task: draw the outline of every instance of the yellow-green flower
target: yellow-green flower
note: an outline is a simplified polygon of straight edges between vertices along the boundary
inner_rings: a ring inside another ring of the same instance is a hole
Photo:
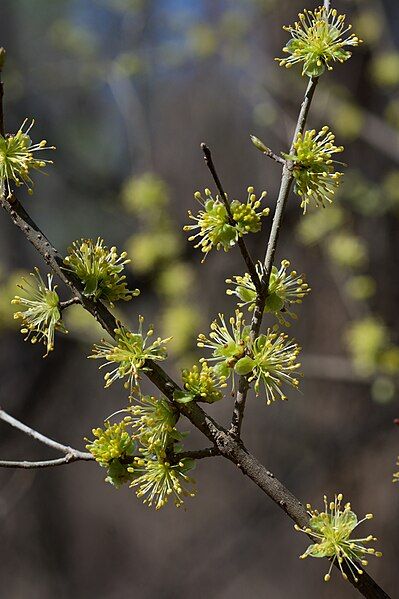
[[[135,436],[146,449],[147,452],[154,453],[161,457],[165,457],[165,452],[169,443],[180,440],[181,436],[175,427],[178,417],[178,413],[166,399],[149,396],[141,396],[128,410],[131,415],[131,423],[132,427],[135,432]]]
[[[223,314],[219,314],[220,324],[216,319],[211,323],[209,336],[208,338],[203,334],[198,335],[198,347],[210,349],[213,355],[208,359],[218,363],[214,368],[217,376],[229,377],[237,361],[241,359],[245,354],[250,338],[250,327],[246,325],[241,312],[236,309],[235,316],[230,318],[227,325]]]
[[[304,279],[304,275],[300,275],[295,271],[287,272],[291,262],[287,260],[282,260],[280,268],[273,266],[270,276],[268,294],[265,304],[265,312],[275,314],[281,324],[289,326],[289,322],[285,318],[286,314],[292,318],[296,318],[296,315],[288,308],[294,304],[301,304],[304,297],[310,292],[310,288]],[[226,284],[235,285],[234,289],[227,289],[227,295],[236,295],[240,301],[238,304],[239,307],[247,306],[249,311],[253,311],[256,303],[257,293],[251,277],[247,272],[242,276],[238,275],[226,280]],[[263,263],[258,262],[256,266],[256,270],[261,282],[265,276]]]
[[[127,417],[118,423],[112,424],[108,421],[105,421],[103,429],[99,427],[92,430],[95,439],[87,444],[86,447],[100,465],[108,470],[108,475],[105,480],[118,488],[125,482],[131,482],[132,478],[131,472],[127,468],[133,464],[136,445],[133,436],[126,429],[131,423],[131,418]]]
[[[313,202],[317,208],[331,202],[343,173],[335,171],[334,166],[336,161],[332,159],[332,155],[344,151],[343,146],[334,146],[335,136],[325,125],[318,133],[314,130],[308,130],[304,134],[299,133],[294,144],[294,152],[290,154],[284,154],[285,158],[293,162],[293,173],[295,184],[294,191],[301,199],[301,206],[305,214],[309,203]]]
[[[34,273],[30,273],[33,278],[33,282],[23,279],[24,284],[19,285],[20,289],[25,292],[25,297],[15,296],[11,303],[22,306],[23,310],[15,312],[14,319],[22,319],[21,332],[26,335],[25,340],[30,339],[31,343],[42,342],[46,345],[46,357],[54,348],[54,338],[56,330],[67,333],[61,318],[60,303],[59,297],[56,291],[57,286],[53,284],[53,275],[47,274],[47,284],[42,278],[38,269],[36,268]]]
[[[267,193],[262,191],[261,197],[257,198],[253,187],[248,187],[247,203],[243,203],[237,200],[233,200],[230,205],[232,222],[229,218],[226,207],[218,196],[214,199],[209,189],[205,190],[205,200],[198,191],[193,195],[204,208],[195,216],[189,211],[189,218],[195,221],[195,225],[185,225],[184,231],[200,231],[189,237],[189,242],[198,239],[196,246],[205,254],[204,260],[213,247],[217,250],[223,248],[226,252],[237,243],[238,239],[244,235],[251,232],[255,233],[261,230],[261,218],[269,214],[269,208],[261,208],[262,201]]]
[[[35,157],[35,153],[44,150],[56,149],[53,147],[46,146],[47,142],[44,140],[36,144],[32,143],[29,133],[34,124],[34,119],[25,131],[23,130],[27,122],[26,118],[15,135],[0,136],[0,195],[7,193],[7,198],[12,197],[11,182],[14,182],[16,186],[26,185],[30,194],[33,193],[33,182],[30,176],[30,171],[35,170],[42,170],[48,164],[52,164],[51,160],[39,159]]]
[[[158,337],[151,343],[147,343],[154,333],[152,326],[148,329],[146,334],[143,333],[143,325],[144,319],[140,315],[139,320],[139,328],[137,333],[133,333],[122,327],[115,330],[115,337],[116,345],[103,339],[102,344],[93,346],[93,353],[89,358],[106,360],[100,367],[101,368],[111,365],[116,365],[112,371],[106,373],[104,377],[106,388],[110,386],[115,380],[128,378],[124,386],[132,392],[134,388],[138,386],[139,380],[139,373],[146,370],[145,364],[146,360],[160,361],[166,359],[167,354],[165,345],[171,338],[162,339]]]
[[[258,395],[262,384],[265,390],[267,406],[277,399],[285,400],[286,396],[281,389],[283,383],[288,384],[295,388],[299,386],[299,381],[294,375],[301,365],[296,361],[301,348],[285,334],[268,329],[266,334],[261,334],[251,343],[246,356],[237,361],[234,367],[235,372],[240,375],[248,375],[248,382],[254,382],[254,392]]]
[[[301,531],[314,538],[316,542],[309,546],[301,558],[311,557],[320,558],[329,558],[331,563],[328,573],[324,576],[324,581],[329,581],[333,565],[337,562],[343,577],[346,581],[347,576],[342,567],[344,562],[357,583],[359,577],[363,572],[360,566],[367,566],[367,556],[372,555],[379,557],[383,554],[365,545],[377,539],[371,535],[361,538],[351,538],[353,531],[363,522],[373,518],[373,514],[366,514],[364,518],[359,521],[356,515],[351,509],[350,503],[346,503],[344,507],[340,506],[343,499],[342,494],[335,495],[335,500],[328,503],[326,495],[324,501],[325,510],[321,512],[312,509],[308,503],[307,507],[310,518],[308,527],[302,528],[295,524],[295,530]]]
[[[291,34],[291,38],[282,51],[290,55],[285,58],[276,58],[280,65],[288,68],[297,63],[303,62],[302,75],[318,77],[324,72],[325,68],[332,70],[332,63],[337,62],[343,63],[351,57],[351,52],[345,47],[352,46],[357,46],[363,41],[353,34],[349,34],[352,26],[345,24],[346,15],[339,15],[336,9],[328,9],[324,7],[320,7],[312,11],[306,10],[298,15],[299,19],[293,26],[287,26],[283,28]]]
[[[108,248],[100,237],[95,241],[91,239],[83,239],[73,242],[72,246],[68,248],[68,255],[64,258],[64,263],[69,271],[76,275],[84,286],[84,294],[95,299],[100,299],[108,302],[113,306],[114,302],[121,300],[128,301],[140,293],[138,289],[131,291],[126,288],[126,276],[122,274],[125,265],[130,262],[125,251],[119,257],[116,247]]]
[[[192,491],[187,490],[186,485],[194,483],[194,480],[186,474],[195,466],[193,460],[183,459],[176,464],[172,464],[166,460],[162,459],[155,459],[145,456],[142,458],[136,458],[134,467],[129,468],[134,475],[139,474],[139,476],[132,481],[130,487],[138,487],[136,493],[139,498],[144,497],[143,502],[150,507],[154,506],[156,510],[161,509],[167,502],[172,497],[177,508],[183,504],[185,497],[192,497],[196,494]]]

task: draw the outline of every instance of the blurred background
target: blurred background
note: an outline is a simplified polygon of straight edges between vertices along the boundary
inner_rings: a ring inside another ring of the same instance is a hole
[[[197,359],[195,340],[219,311],[233,312],[235,302],[225,295],[225,278],[245,272],[238,251],[210,253],[205,263],[182,231],[189,209],[197,210],[192,192],[212,185],[198,145],[204,140],[211,146],[219,173],[230,196],[245,200],[247,185],[269,192],[267,201],[273,210],[281,169],[252,146],[248,135],[253,132],[277,152],[287,151],[306,84],[298,68],[287,71],[274,62],[287,38],[281,26],[293,22],[303,3],[292,0],[4,0],[0,4],[0,42],[9,52],[4,75],[6,130],[15,133],[26,116],[37,120],[32,136],[58,146],[46,176],[36,175],[34,197],[21,190],[19,199],[62,253],[75,238],[100,236],[130,253],[129,284],[143,293],[118,313],[134,327],[141,313],[161,335],[174,335],[167,371],[174,375]],[[250,395],[244,425],[245,444],[302,500],[319,507],[324,493],[343,492],[357,513],[374,512],[375,520],[363,531],[376,533],[384,558],[370,561],[369,571],[392,597],[397,596],[397,577],[399,488],[390,483],[399,451],[399,431],[392,421],[399,413],[399,253],[399,4],[388,0],[338,0],[332,4],[347,13],[356,33],[366,41],[347,64],[338,66],[320,81],[308,124],[313,128],[329,124],[345,148],[346,174],[334,206],[302,215],[298,197],[291,194],[276,259],[289,258],[294,269],[305,273],[313,291],[297,312],[300,318],[289,330],[304,348],[301,393],[290,392],[289,402],[265,407],[263,400]],[[293,532],[289,519],[253,485],[220,458],[200,462],[195,472],[199,494],[178,511],[171,505],[156,513],[145,507],[128,487],[118,491],[104,482],[105,471],[92,462],[39,471],[0,470],[0,597],[10,599],[128,598],[309,598],[358,597],[358,593],[335,573],[329,586],[322,581],[328,565],[320,560],[297,560],[308,540]],[[125,391],[116,384],[105,392],[97,364],[86,359],[93,342],[104,334],[78,306],[70,309],[66,317],[70,335],[57,337],[55,351],[43,361],[43,348],[23,343],[9,303],[20,277],[42,262],[19,231],[0,214],[0,405],[14,416],[59,441],[82,449],[93,428],[126,403]],[[2,459],[43,459],[57,456],[13,429],[0,424],[0,455]],[[255,258],[262,255],[271,219],[265,219],[262,235],[246,237]],[[233,403],[227,399],[207,409],[221,422],[228,423]],[[208,445],[195,431],[187,443],[194,448]]]

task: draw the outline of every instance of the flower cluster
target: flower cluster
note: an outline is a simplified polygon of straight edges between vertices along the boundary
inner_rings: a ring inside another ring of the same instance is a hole
[[[208,338],[203,334],[198,335],[198,347],[212,349],[212,356],[208,361],[218,362],[214,369],[217,376],[222,376],[226,379],[230,376],[231,370],[240,359],[244,357],[248,345],[250,340],[250,328],[246,325],[241,312],[236,309],[235,316],[229,319],[229,326],[227,325],[223,314],[219,314],[220,323],[215,319],[210,325],[211,330]]]
[[[183,369],[182,376],[184,391],[175,394],[176,401],[183,403],[191,401],[195,399],[203,401],[207,403],[213,403],[220,400],[223,396],[220,389],[227,386],[225,376],[218,376],[213,367],[209,366],[205,360],[201,360],[201,366],[195,365],[190,369]]]
[[[393,475],[393,482],[399,482],[399,471],[395,473]],[[398,460],[396,465],[399,466],[399,458],[398,456]]]
[[[128,469],[134,474],[140,474],[137,478],[135,477],[130,486],[139,488],[136,493],[139,498],[144,497],[143,502],[150,507],[154,505],[156,510],[162,508],[172,496],[174,500],[176,507],[180,507],[183,503],[185,497],[192,497],[196,494],[192,491],[187,490],[186,485],[196,482],[187,473],[195,466],[193,460],[183,459],[176,464],[172,464],[165,459],[153,459],[146,457],[136,459],[134,466]]]
[[[317,134],[315,130],[308,130],[304,134],[299,133],[293,145],[294,154],[283,154],[286,158],[294,163],[293,175],[295,182],[295,192],[301,199],[301,206],[305,214],[309,203],[313,201],[316,207],[325,206],[326,202],[331,203],[337,187],[343,174],[334,170],[334,165],[336,161],[331,158],[332,154],[343,152],[343,146],[334,146],[335,136],[325,125]]]
[[[324,498],[325,510],[321,512],[313,510],[309,504],[307,507],[310,518],[308,527],[302,528],[295,524],[295,530],[301,531],[314,538],[316,542],[309,546],[301,558],[303,559],[309,556],[317,558],[330,558],[331,564],[328,572],[324,577],[324,581],[329,581],[333,565],[337,562],[344,579],[348,578],[343,569],[342,565],[344,562],[356,583],[359,575],[363,573],[361,566],[366,566],[368,562],[365,558],[369,555],[380,557],[382,553],[364,545],[377,539],[371,535],[363,538],[351,538],[354,529],[366,520],[373,519],[373,514],[366,514],[364,518],[359,521],[356,515],[351,509],[350,503],[346,503],[342,509],[341,503],[343,498],[342,494],[335,495],[335,500],[328,503],[326,495]]]
[[[25,340],[30,339],[31,343],[43,342],[46,347],[46,356],[54,347],[54,342],[55,330],[65,333],[67,333],[61,318],[59,297],[56,291],[56,285],[53,285],[53,275],[47,274],[47,284],[42,278],[38,269],[36,268],[34,273],[30,273],[34,281],[23,280],[24,284],[19,285],[20,289],[25,292],[25,297],[15,296],[11,303],[23,307],[23,310],[15,312],[14,319],[22,319],[21,332],[26,335]]]
[[[265,304],[265,312],[272,313],[277,317],[280,323],[289,326],[289,322],[283,317],[287,314],[292,318],[296,318],[295,314],[289,310],[289,306],[293,304],[301,304],[304,297],[310,292],[310,288],[304,279],[304,275],[298,275],[297,271],[286,272],[290,265],[289,260],[283,260],[279,269],[275,266],[272,267],[269,282],[268,293]],[[227,295],[234,295],[238,297],[240,301],[238,304],[239,307],[247,306],[249,311],[253,311],[255,306],[257,293],[251,277],[247,272],[242,276],[238,275],[226,280],[227,284],[234,285],[234,289],[227,289]],[[264,280],[265,275],[263,263],[259,262],[256,266],[256,270],[260,280]]]
[[[345,25],[346,16],[338,14],[336,9],[328,9],[324,7],[320,7],[312,11],[306,10],[298,15],[299,19],[293,26],[287,26],[283,28],[291,34],[291,39],[282,51],[290,55],[285,58],[276,58],[280,65],[288,68],[297,63],[303,62],[302,75],[318,77],[327,69],[332,70],[331,62],[338,62],[342,63],[351,57],[351,52],[344,47],[351,46],[358,46],[362,41],[356,35],[347,33],[351,30],[351,25]]]
[[[148,344],[148,340],[154,333],[152,326],[148,329],[146,334],[143,333],[143,325],[144,319],[140,315],[139,320],[139,328],[137,333],[133,333],[122,327],[116,328],[115,333],[116,345],[103,339],[102,344],[93,346],[93,354],[89,357],[95,359],[102,359],[106,361],[100,368],[112,364],[116,364],[116,367],[111,371],[106,373],[104,377],[106,388],[110,386],[115,380],[128,378],[124,385],[132,392],[133,388],[137,387],[139,382],[139,372],[146,370],[145,364],[146,360],[162,361],[166,359],[167,355],[165,345],[171,338],[162,339],[158,337],[152,343]]]
[[[43,169],[46,165],[53,162],[49,160],[39,159],[35,157],[35,153],[42,150],[50,150],[56,148],[47,146],[47,142],[43,139],[40,143],[33,144],[31,139],[29,133],[34,124],[34,119],[25,131],[23,130],[27,122],[26,118],[15,135],[9,135],[4,137],[0,134],[0,196],[6,192],[9,199],[12,195],[10,182],[12,181],[18,186],[25,184],[30,194],[32,193],[33,182],[30,176],[30,171]]]
[[[281,389],[283,383],[288,384],[297,389],[299,385],[298,379],[293,376],[301,365],[296,361],[301,348],[284,334],[268,329],[267,333],[257,337],[251,345],[251,350],[250,355],[246,356],[236,364],[235,371],[239,374],[250,374],[249,378],[249,382],[255,381],[254,386],[255,393],[259,394],[261,383],[265,389],[267,406],[277,399],[285,400],[286,396]]]
[[[119,257],[116,247],[107,248],[103,239],[99,238],[95,241],[91,239],[83,239],[73,242],[72,246],[68,248],[68,255],[64,258],[64,263],[69,271],[75,274],[84,286],[84,294],[89,297],[106,301],[112,305],[119,300],[128,301],[140,293],[138,289],[129,292],[126,285],[126,276],[121,274],[125,265],[130,262],[125,251]]]
[[[255,381],[254,388],[258,395],[261,384],[265,387],[267,405],[278,399],[287,399],[280,388],[284,382],[298,388],[299,381],[292,375],[301,365],[295,361],[301,348],[295,343],[288,340],[287,335],[269,329],[266,334],[262,334],[253,341],[250,335],[250,328],[245,324],[242,313],[236,310],[235,317],[231,317],[228,328],[223,315],[219,314],[220,324],[217,320],[212,322],[209,338],[202,334],[198,338],[198,346],[207,348],[212,350],[212,357],[208,360],[218,362],[214,368],[216,374],[227,379],[235,373],[241,376],[248,376],[248,382]]]
[[[131,424],[137,438],[145,449],[145,452],[151,452],[161,457],[165,457],[167,447],[170,441],[175,441],[180,439],[180,434],[175,427],[178,417],[178,413],[166,399],[149,396],[143,396],[134,404],[128,410],[131,415]]]
[[[247,202],[243,203],[237,200],[233,200],[230,205],[230,216],[225,205],[218,196],[214,199],[209,188],[205,190],[205,200],[198,190],[194,195],[204,209],[195,216],[189,210],[189,218],[195,221],[195,225],[186,225],[183,230],[190,231],[200,230],[196,234],[189,237],[189,241],[199,240],[195,247],[201,249],[206,256],[212,248],[228,250],[237,243],[238,239],[249,232],[257,233],[261,228],[261,217],[269,215],[269,208],[261,208],[262,201],[267,192],[263,192],[258,200],[253,187],[249,187]]]
[[[108,470],[108,475],[106,480],[118,488],[123,484],[132,480],[132,474],[128,469],[134,462],[134,453],[136,448],[136,444],[132,436],[126,429],[131,423],[131,419],[128,415],[122,422],[111,425],[109,421],[104,422],[104,428],[97,428],[92,430],[95,439],[87,444],[86,447],[100,465]]]

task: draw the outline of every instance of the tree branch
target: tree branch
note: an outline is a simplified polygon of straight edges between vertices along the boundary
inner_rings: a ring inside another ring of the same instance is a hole
[[[230,204],[214,165],[210,149],[205,143],[201,143],[201,148],[204,154],[205,162],[213,178],[222,200],[226,208],[230,224],[234,227],[236,225],[231,212]],[[262,286],[254,263],[250,255],[243,238],[239,236],[237,243],[248,269],[250,276],[258,293],[262,293]]]
[[[37,468],[61,465],[81,460],[88,461],[95,460],[91,453],[83,452],[62,444],[40,433],[16,419],[0,408],[0,420],[6,423],[43,444],[44,444],[60,452],[65,454],[65,457],[53,460],[35,462],[23,461],[0,461],[0,467],[17,468]]]
[[[262,293],[258,295],[251,323],[251,334],[252,338],[256,338],[259,334],[261,324],[268,290],[270,277],[285,207],[293,180],[292,165],[291,161],[284,161],[281,182],[271,229],[264,261],[265,269],[265,276],[262,282]],[[231,425],[230,430],[234,436],[240,437],[247,395],[249,389],[248,376],[241,376],[239,382],[238,391],[234,405]],[[298,134],[303,132],[305,126],[311,103],[318,82],[318,78],[310,78],[301,107],[291,144],[290,155],[294,150],[294,143],[297,138]]]
[[[306,510],[298,499],[269,471],[253,456],[248,452],[240,440],[224,429],[199,406],[196,401],[185,404],[179,404],[179,411],[217,447],[221,455],[230,460],[282,509],[299,527],[305,527],[310,519]],[[43,257],[45,261],[61,279],[65,283],[72,289],[74,296],[78,297],[85,309],[92,314],[106,331],[115,339],[116,320],[102,302],[95,302],[83,295],[81,283],[69,272],[64,270],[61,256],[30,217],[17,199],[13,198],[11,203],[2,195],[0,199],[1,206],[9,215],[14,223]],[[172,403],[174,391],[181,389],[156,362],[147,361],[145,374]],[[389,599],[389,597],[365,571],[356,583],[348,569],[343,565],[349,580],[367,599]],[[55,448],[62,448],[64,453],[87,455],[62,445],[27,427],[1,410],[1,419],[38,440]],[[258,300],[254,314],[253,329],[260,325],[264,304]],[[302,127],[304,126],[308,109],[306,96],[300,113],[306,115],[302,121]],[[284,206],[285,200],[280,189],[279,199]],[[309,94],[313,95],[311,81]],[[287,196],[290,185],[286,185]],[[314,80],[314,87],[318,80]]]
[[[195,460],[200,459],[211,457],[220,456],[220,452],[218,448],[214,446],[206,448],[201,450],[197,450],[180,452],[173,456],[180,459],[184,458],[195,459]]]

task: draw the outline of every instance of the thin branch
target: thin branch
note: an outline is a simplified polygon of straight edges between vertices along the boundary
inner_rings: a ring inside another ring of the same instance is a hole
[[[89,453],[85,454],[81,454],[87,457],[78,457],[69,453],[65,457],[51,460],[41,461],[10,461],[0,460],[0,467],[3,468],[26,469],[32,469],[52,467],[69,464],[73,462],[80,461],[94,461],[94,457]]]
[[[214,446],[206,448],[201,450],[197,450],[181,452],[174,454],[174,456],[181,459],[183,458],[196,459],[194,460],[201,459],[211,457],[220,456],[221,454],[218,448]]]
[[[213,178],[222,200],[226,208],[226,209],[231,226],[235,226],[236,224],[233,217],[228,199],[214,165],[210,149],[205,143],[201,143],[201,148],[204,154],[205,162]],[[250,255],[243,238],[239,236],[237,243],[247,267],[252,280],[258,293],[262,293],[262,286],[254,263]]]
[[[44,444],[60,452],[65,454],[64,463],[80,460],[92,460],[93,456],[89,453],[79,451],[69,446],[64,445],[40,433],[16,419],[0,408],[0,420],[1,420],[13,427],[43,444]],[[0,462],[0,465],[4,464],[10,464],[14,463],[19,464],[33,463],[32,462]],[[39,462],[37,463],[44,464],[44,462]],[[25,466],[15,466],[18,467],[27,467]],[[13,467],[9,465],[8,467]]]
[[[262,281],[263,293],[258,295],[251,323],[251,335],[254,339],[259,335],[269,283],[272,268],[279,234],[282,222],[284,211],[289,194],[293,179],[292,166],[291,161],[284,161],[281,183],[270,233],[264,262],[265,268],[265,276]],[[240,437],[247,395],[249,388],[248,377],[241,376],[239,382],[237,395],[234,405],[230,431],[235,437]],[[290,155],[294,150],[294,143],[297,138],[298,134],[303,132],[313,96],[318,82],[318,78],[310,78],[301,107],[291,144]]]
[[[81,304],[81,302],[80,298],[76,296],[77,297],[73,297],[68,300],[61,302],[60,302],[59,306],[61,311],[73,305],[80,304]]]

